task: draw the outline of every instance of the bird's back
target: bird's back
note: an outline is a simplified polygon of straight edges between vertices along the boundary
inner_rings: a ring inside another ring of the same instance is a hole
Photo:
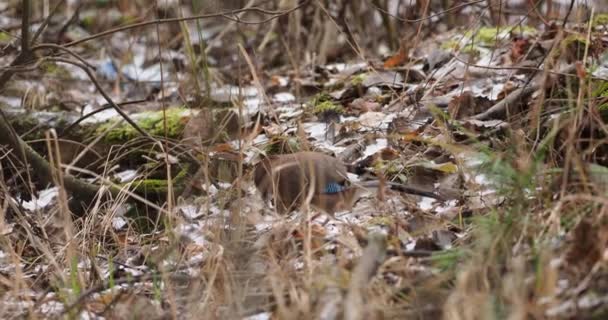
[[[300,153],[273,156],[262,160],[256,167],[254,171],[254,182],[264,198],[273,197],[277,210],[281,213],[286,213],[299,207],[307,197],[308,192],[312,192],[312,196],[325,193],[328,186],[345,184],[347,173],[346,166],[340,161],[330,156],[316,152],[298,152]]]

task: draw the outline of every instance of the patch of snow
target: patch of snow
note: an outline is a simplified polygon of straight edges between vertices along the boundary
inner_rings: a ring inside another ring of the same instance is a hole
[[[406,251],[410,251],[415,250],[416,244],[416,239],[412,239],[414,240],[410,242],[405,245],[405,247]]]
[[[197,218],[202,215],[201,214],[200,207],[198,206],[193,205],[189,204],[184,204],[186,205],[181,205],[177,208],[181,214],[185,217],[190,220],[193,220]]]
[[[222,87],[216,88],[218,87],[212,89],[211,96],[212,99],[221,102],[230,102],[233,98],[237,98],[241,96],[245,98],[253,98],[259,96],[257,88],[253,86],[241,87],[228,85]]]
[[[21,98],[15,97],[0,96],[0,104],[4,104],[12,108],[19,109],[21,109]]]
[[[264,144],[268,142],[269,141],[268,137],[264,134],[261,134],[254,138],[255,139],[251,142],[255,145]]]
[[[325,141],[326,139],[326,131],[328,126],[326,123],[318,122],[310,122],[306,123],[302,123],[305,131],[309,136],[309,137],[313,138],[318,141]]]
[[[23,203],[23,207],[28,210],[33,211],[37,209],[42,209],[49,205],[53,199],[57,196],[58,192],[58,187],[53,187],[39,192],[39,197],[32,197],[32,200]]]
[[[304,111],[301,107],[301,105],[286,105],[288,106],[280,107],[275,109],[279,114],[279,119],[283,120],[296,118],[303,114],[305,112]]]
[[[119,114],[112,108],[110,108],[103,111],[97,113],[89,117],[82,121],[82,123],[95,123],[104,122],[113,118],[117,117]],[[86,114],[90,113],[99,108],[98,106],[93,106],[92,104],[88,104],[83,108],[83,113]]]
[[[388,146],[388,140],[383,138],[378,138],[380,139],[376,139],[376,143],[374,144],[368,145],[363,153],[363,155],[359,160],[375,154]]]
[[[57,301],[48,301],[43,303],[40,306],[40,312],[44,314],[49,316],[52,314],[57,314],[63,311],[65,306],[61,303]]]
[[[273,99],[275,102],[282,103],[288,103],[295,102],[296,99],[294,95],[289,92],[282,92],[274,95]]]
[[[438,215],[442,214],[442,213],[452,209],[455,208],[458,202],[457,200],[451,200],[447,201],[442,205],[435,208],[435,210]],[[426,199],[428,198],[423,198]]]
[[[176,227],[176,232],[186,237],[190,240],[197,245],[201,246],[201,247],[208,244],[205,236],[202,231],[203,230],[202,226],[197,223],[192,224],[183,224]]]
[[[115,176],[118,180],[120,183],[124,183],[132,181],[137,177],[137,172],[136,170],[128,169],[130,170],[126,170],[116,173]]]
[[[128,223],[127,220],[122,217],[114,217],[112,220],[112,225],[115,231],[116,230],[120,230],[124,228]]]
[[[243,320],[270,320],[272,315],[270,312],[263,312],[261,313],[243,318]]]
[[[382,94],[382,90],[379,88],[375,86],[372,86],[368,88],[366,92],[366,95],[371,96],[381,96]]]
[[[369,111],[364,113],[359,116],[359,121],[361,125],[366,127],[373,128],[380,128],[381,124],[386,120],[384,119],[388,117],[389,116],[381,112],[377,112]]]
[[[244,100],[245,110],[246,108],[245,112],[248,114],[253,114],[259,110],[263,102],[261,98],[255,97],[253,98],[248,98]]]
[[[435,199],[426,197],[422,197],[420,201],[418,203],[419,208],[422,210],[429,210],[433,208],[433,203],[437,202],[436,201]]]

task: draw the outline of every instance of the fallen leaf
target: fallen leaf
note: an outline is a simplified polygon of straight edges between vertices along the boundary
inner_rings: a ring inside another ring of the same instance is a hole
[[[406,62],[407,62],[409,55],[409,49],[405,41],[402,41],[400,47],[399,51],[394,55],[388,58],[384,63],[384,68],[393,68],[402,65]]]
[[[451,162],[447,162],[439,164],[435,164],[435,163],[428,161],[423,162],[419,163],[420,166],[425,168],[434,170],[449,174],[457,172],[458,168],[455,164]]]

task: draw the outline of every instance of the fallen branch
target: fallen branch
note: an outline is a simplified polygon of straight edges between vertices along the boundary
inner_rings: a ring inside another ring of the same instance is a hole
[[[22,140],[16,132],[12,129],[4,112],[0,108],[0,145],[4,145],[13,150],[13,153],[25,164],[29,164],[36,175],[42,183],[47,184],[53,183],[53,178],[52,169],[49,163]],[[64,177],[64,185],[67,190],[81,197],[89,199],[93,199],[98,191],[99,187],[80,180],[70,175],[66,174]]]
[[[510,107],[513,107],[517,105],[523,100],[529,97],[533,93],[540,88],[540,84],[530,84],[529,86],[516,89],[505,97],[505,98],[494,105],[484,112],[471,117],[471,119],[478,120],[487,120],[501,118],[510,111]]]
[[[538,77],[534,82],[515,90],[509,94],[503,99],[484,112],[483,112],[472,117],[470,119],[479,120],[502,119],[510,110],[508,109],[515,106],[543,87],[543,81],[544,77]],[[575,71],[575,65],[571,64],[560,70],[557,74],[564,75],[568,75]]]

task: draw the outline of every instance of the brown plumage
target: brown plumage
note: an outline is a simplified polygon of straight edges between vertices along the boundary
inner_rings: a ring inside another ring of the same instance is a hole
[[[253,174],[254,183],[265,200],[272,199],[278,212],[284,214],[299,208],[310,195],[310,204],[316,208],[330,214],[345,210],[350,210],[362,191],[367,187],[378,187],[378,181],[367,181],[355,186],[347,179],[347,168],[340,160],[318,152],[299,152],[294,154],[279,155],[266,158],[256,165]],[[387,183],[392,188],[403,192],[436,198],[441,198],[434,193],[413,187],[392,183]]]
[[[316,208],[331,214],[337,211],[350,209],[357,188],[348,188],[344,192],[324,193],[328,184],[334,183],[345,186],[349,185],[346,167],[343,163],[334,158],[319,152],[298,152],[300,153],[272,156],[261,161],[254,170],[254,182],[264,199],[273,199],[278,212],[282,214],[290,212],[300,207],[307,198],[309,192],[312,192],[310,202]]]

